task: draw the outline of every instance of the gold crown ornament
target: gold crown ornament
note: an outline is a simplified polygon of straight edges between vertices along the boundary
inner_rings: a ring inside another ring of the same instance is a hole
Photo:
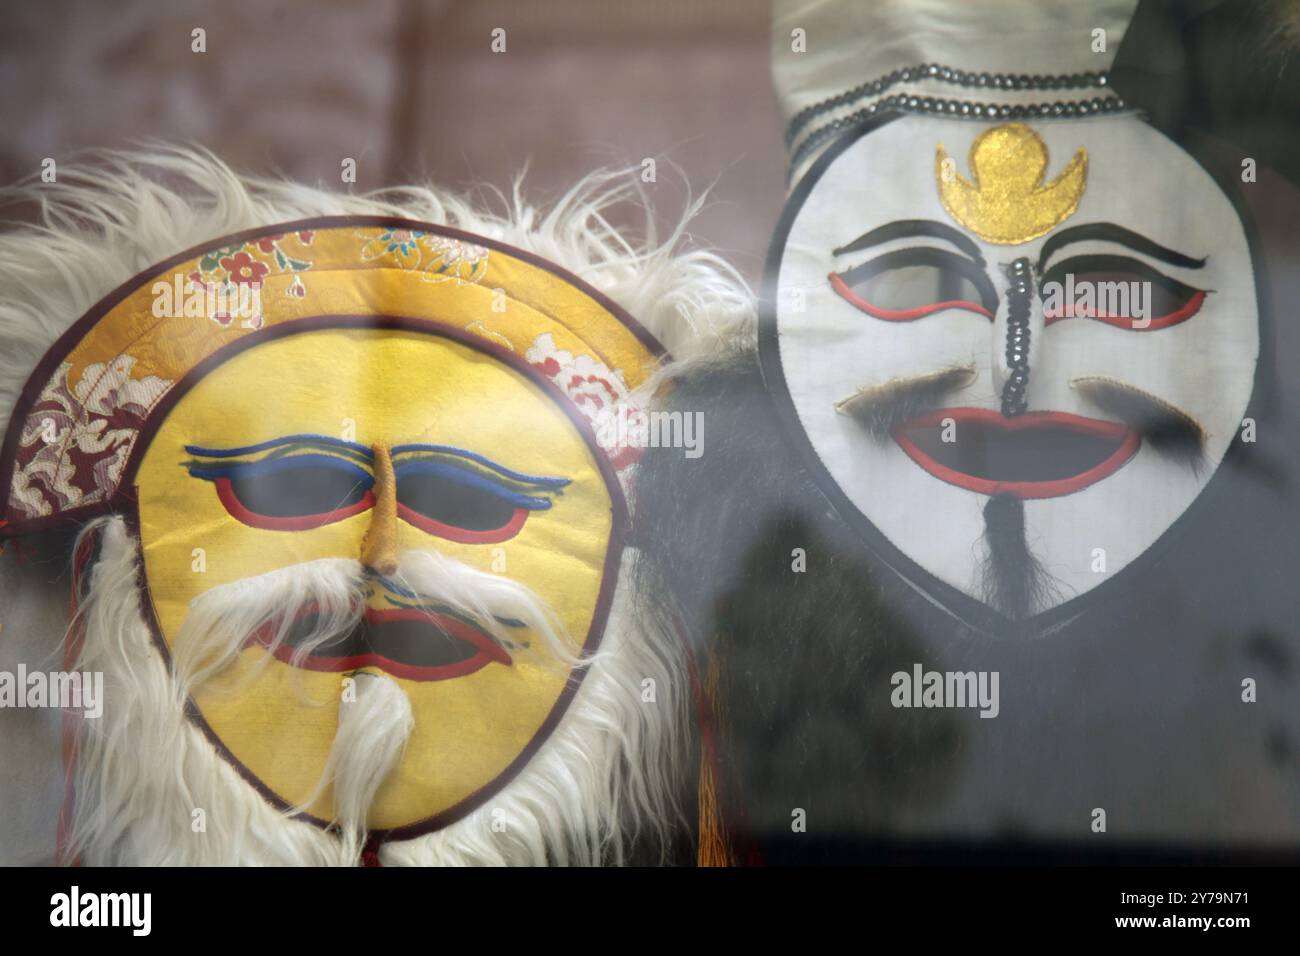
[[[1044,235],[1074,213],[1086,187],[1087,152],[1081,147],[1067,165],[1051,182],[1045,183],[1049,160],[1046,144],[1034,130],[1019,122],[990,128],[975,139],[968,154],[972,180],[968,180],[960,174],[941,143],[936,149],[935,173],[941,204],[957,223],[989,243],[1010,245],[1022,243]]]

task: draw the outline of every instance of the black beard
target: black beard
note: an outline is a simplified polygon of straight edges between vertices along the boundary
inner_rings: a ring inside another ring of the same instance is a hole
[[[1005,494],[990,497],[983,510],[985,525],[984,541],[987,551],[981,581],[982,594],[985,601],[1013,620],[1020,620],[1041,609],[1048,599],[1057,595],[1057,586],[1030,550],[1026,535],[1023,498]]]

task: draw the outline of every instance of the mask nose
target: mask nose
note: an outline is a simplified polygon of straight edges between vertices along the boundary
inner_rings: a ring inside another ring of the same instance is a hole
[[[371,490],[376,500],[371,513],[371,522],[362,542],[360,558],[363,566],[381,576],[390,577],[396,572],[398,565],[396,492],[395,476],[390,454],[385,445],[375,445],[372,449],[375,480]]]
[[[1002,415],[1010,417],[1022,414],[1028,409],[1027,393],[1029,385],[1031,368],[1036,368],[1041,349],[1043,322],[1042,310],[1035,291],[1035,280],[1029,259],[1021,256],[1005,268],[1008,286],[995,322],[993,341],[993,359],[994,379],[1000,393]]]

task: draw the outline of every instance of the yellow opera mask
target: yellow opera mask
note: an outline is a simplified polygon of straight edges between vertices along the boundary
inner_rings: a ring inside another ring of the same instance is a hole
[[[602,443],[601,424],[651,372],[660,349],[611,303],[557,267],[481,238],[404,220],[348,217],[288,224],[219,241],[149,271],[88,314],[45,358],[20,403],[0,463],[7,499],[0,533],[14,535],[107,513],[124,513],[140,540],[142,602],[155,627],[158,650],[170,661],[191,610],[210,593],[334,563],[356,567],[362,584],[356,621],[322,644],[299,648],[294,635],[315,623],[311,606],[246,640],[219,675],[194,687],[190,715],[238,770],[275,803],[323,823],[334,815],[331,791],[316,793],[338,725],[340,695],[358,674],[385,674],[407,694],[415,724],[397,769],[378,792],[367,823],[372,832],[412,837],[452,822],[489,798],[535,753],[562,716],[584,672],[526,623],[498,614],[492,628],[408,585],[404,556],[433,554],[443,575],[498,576],[532,592],[575,657],[594,651],[600,642],[619,567],[626,516],[620,473],[636,452]]]

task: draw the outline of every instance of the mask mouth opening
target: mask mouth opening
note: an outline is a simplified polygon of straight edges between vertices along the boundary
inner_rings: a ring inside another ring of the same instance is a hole
[[[947,408],[928,412],[896,426],[892,436],[905,453],[928,473],[948,483],[986,495],[1007,494],[1023,498],[1050,498],[1078,491],[1113,474],[1133,457],[1141,443],[1140,433],[1125,424],[1083,417],[1061,412],[1032,412],[1009,418],[989,409]]]
[[[320,633],[321,623],[317,611],[309,607],[294,619],[282,642],[271,651],[279,661],[311,671],[345,672],[372,667],[396,677],[416,681],[437,681],[467,676],[494,662],[509,666],[513,660],[505,647],[483,629],[448,608],[430,606],[388,609],[368,608],[351,629],[316,645],[305,655],[298,654],[299,648]],[[269,647],[277,630],[275,622],[256,631],[244,645]]]

